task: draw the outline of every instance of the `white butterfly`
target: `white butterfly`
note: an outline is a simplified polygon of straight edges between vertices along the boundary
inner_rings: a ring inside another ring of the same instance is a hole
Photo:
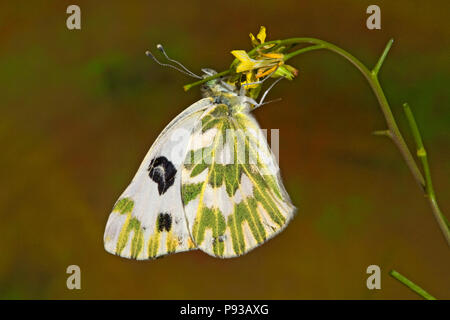
[[[250,112],[262,104],[266,93],[259,104],[245,94],[245,86],[239,90],[219,78],[208,82],[202,88],[204,98],[190,106],[167,125],[149,150],[132,181],[115,204],[107,222],[104,238],[105,251],[124,257],[141,260],[155,258],[172,253],[199,249],[215,257],[228,258],[245,254],[282,231],[292,218],[296,210],[283,186],[276,161],[258,124]],[[186,73],[194,75],[179,63],[167,57],[162,47],[158,47],[169,60],[182,66]],[[210,69],[203,69],[206,77],[216,73]]]

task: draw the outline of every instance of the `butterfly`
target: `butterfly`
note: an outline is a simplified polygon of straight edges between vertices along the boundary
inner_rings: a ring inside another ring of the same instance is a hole
[[[107,222],[104,237],[105,250],[121,257],[141,260],[157,258],[168,254],[198,249],[212,256],[220,258],[231,258],[245,254],[281,232],[294,216],[296,209],[283,185],[276,160],[259,125],[251,111],[263,104],[263,99],[258,103],[246,94],[245,86],[238,88],[220,78],[206,82],[202,87],[203,98],[183,111],[165,127],[151,147],[131,182],[114,205]],[[169,58],[160,44],[158,47],[169,60],[181,66],[183,71],[171,64],[163,64],[147,52],[157,62],[196,77],[203,78],[217,73],[211,69],[201,69],[205,73],[202,77],[195,75],[178,62]]]

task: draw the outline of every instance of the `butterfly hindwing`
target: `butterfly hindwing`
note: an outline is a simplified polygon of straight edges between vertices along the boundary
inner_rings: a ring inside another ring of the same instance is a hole
[[[104,236],[105,249],[109,252],[124,257],[142,260],[159,257],[166,254],[190,250],[196,248],[190,236],[185,217],[181,197],[181,165],[185,158],[190,134],[199,118],[211,104],[211,98],[205,98],[189,107],[174,119],[162,132],[149,150],[132,181],[120,197],[114,206],[107,223]]]
[[[246,253],[280,232],[292,218],[295,210],[281,181],[278,165],[256,120],[246,111],[234,111],[226,104],[216,104],[205,111],[198,121],[190,139],[185,163],[182,168],[181,191],[187,223],[193,241],[198,248],[211,255],[225,258],[238,256]]]

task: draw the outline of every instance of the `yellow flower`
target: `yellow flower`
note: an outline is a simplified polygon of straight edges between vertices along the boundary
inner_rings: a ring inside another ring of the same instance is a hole
[[[246,51],[242,50],[235,50],[231,52],[239,61],[239,63],[236,68],[237,73],[247,72],[251,72],[257,69],[256,78],[259,78],[269,74],[276,70],[277,68],[283,64],[283,54],[279,53],[260,53],[256,60],[249,57]]]
[[[236,68],[236,72],[239,73],[255,69],[256,67],[257,61],[253,59],[250,58],[245,50],[234,50],[230,52],[239,60],[239,64]]]
[[[277,50],[270,51],[269,49],[274,46],[274,44],[268,45],[264,45],[266,37],[266,28],[262,25],[256,37],[250,33],[250,38],[254,47],[262,45],[260,48],[256,49],[256,56],[252,59],[245,50],[235,50],[231,51],[238,61],[235,67],[236,73],[241,73],[245,74],[245,81],[241,81],[241,85],[255,82],[261,78],[269,75],[274,78],[279,77],[284,77],[291,80],[297,75],[298,71],[294,68],[284,64],[284,56],[281,52],[285,48],[278,48]],[[250,85],[246,88],[255,88],[259,85]]]
[[[241,82],[241,85],[256,82],[257,80],[253,71],[254,70],[261,66],[262,61],[251,59],[248,55],[246,51],[242,50],[235,50],[231,52],[239,61],[239,63],[236,68],[236,73],[245,73],[246,81]],[[255,85],[248,85],[247,87],[248,89],[257,87],[256,83]]]

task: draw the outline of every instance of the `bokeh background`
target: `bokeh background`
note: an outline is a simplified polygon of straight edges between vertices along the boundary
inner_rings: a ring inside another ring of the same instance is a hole
[[[355,0],[329,1],[143,1],[76,1],[4,2],[0,3],[0,170],[2,179],[0,198],[0,297],[8,299],[339,299],[413,299],[420,298],[387,274],[393,267],[439,298],[450,298],[449,250],[427,203],[393,144],[387,138],[370,135],[372,131],[386,128],[375,97],[362,75],[346,61],[330,52],[310,52],[291,61],[301,72],[294,82],[283,81],[271,93],[271,98],[283,97],[281,102],[270,104],[255,112],[262,128],[280,128],[280,164],[286,187],[300,213],[282,234],[245,256],[230,260],[215,259],[201,252],[181,253],[154,261],[138,262],[119,258],[104,251],[102,242],[104,227],[113,204],[131,180],[146,152],[165,125],[176,115],[200,97],[198,88],[185,93],[181,87],[192,80],[179,73],[156,65],[143,52],[162,42],[169,53],[195,71],[207,66],[223,71],[232,60],[231,49],[249,49],[248,32],[256,33],[261,25],[267,26],[269,39],[308,36],[330,41],[349,51],[369,66],[373,66],[389,38],[395,38],[395,43],[381,71],[381,82],[405,137],[412,142],[400,105],[408,100],[415,114],[427,146],[436,190],[443,212],[450,215],[450,96],[449,91],[450,5],[449,1],[367,1]],[[66,9],[69,4],[79,4],[82,14],[82,30],[72,32],[66,28]],[[365,27],[366,9],[371,3],[381,6],[382,29],[371,31]],[[382,273],[382,290],[366,289],[366,267],[372,264],[380,265]],[[81,266],[82,290],[66,289],[66,267],[72,264]]]

